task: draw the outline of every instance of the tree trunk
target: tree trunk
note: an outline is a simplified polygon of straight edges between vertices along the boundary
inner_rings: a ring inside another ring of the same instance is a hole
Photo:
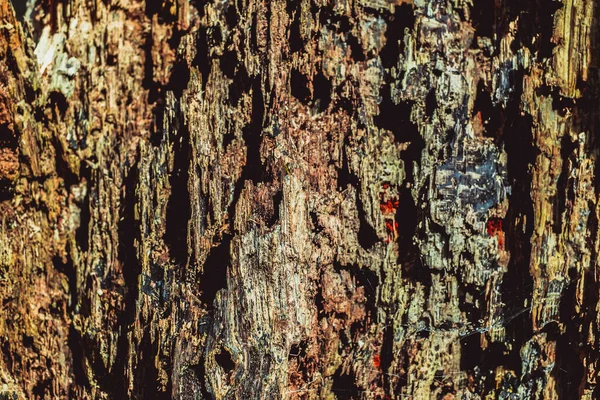
[[[293,399],[598,399],[600,283],[599,267],[600,7],[595,0],[195,0],[12,0],[0,0],[0,302],[0,397],[10,399],[56,398]]]

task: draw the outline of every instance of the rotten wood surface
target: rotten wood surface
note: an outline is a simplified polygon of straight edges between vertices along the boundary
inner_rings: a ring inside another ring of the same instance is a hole
[[[162,0],[14,0],[0,0],[0,392],[4,398],[347,399],[598,399],[599,317],[599,183],[600,7],[595,0],[248,0],[224,1]]]

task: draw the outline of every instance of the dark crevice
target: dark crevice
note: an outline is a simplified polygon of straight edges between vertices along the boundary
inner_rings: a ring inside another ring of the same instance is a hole
[[[318,110],[318,112],[322,112],[328,109],[331,102],[332,85],[330,80],[324,76],[324,75],[320,70],[314,78],[313,83],[314,99],[316,107]]]
[[[354,105],[351,98],[348,96],[344,95],[344,91],[345,87],[344,85],[340,85],[335,88],[335,96],[336,100],[334,103],[333,111],[344,111],[347,115],[352,116],[354,115]]]
[[[23,21],[25,14],[27,6],[27,1],[25,0],[11,0],[11,2],[15,11],[15,14],[20,21]]]
[[[289,34],[289,45],[290,53],[295,53],[303,49],[304,43],[301,33],[301,23],[300,18],[301,14],[301,10],[300,8],[301,2],[294,0],[287,0],[286,8],[288,15],[293,16],[292,22],[290,23]]]
[[[383,379],[383,387],[386,395],[390,396],[394,393],[390,389],[390,376],[389,374],[391,365],[394,360],[393,348],[394,342],[394,325],[392,320],[388,318],[384,326],[383,339],[380,356],[380,366],[382,371]]]
[[[350,341],[345,329],[338,332],[341,346],[342,348],[350,350],[351,348]],[[334,313],[332,319],[342,321],[342,323],[346,324],[346,315],[341,313]]]
[[[38,381],[33,388],[32,392],[35,398],[45,399],[50,396],[46,396],[54,392],[52,389],[53,379],[47,378]],[[16,393],[13,398],[17,398]]]
[[[163,97],[158,97],[154,105],[153,120],[153,124],[151,134],[149,139],[151,144],[155,147],[158,147],[165,142],[166,137],[164,128],[165,108],[165,101]]]
[[[363,48],[359,42],[357,37],[350,33],[346,33],[346,42],[350,48],[350,55],[354,62],[359,62],[366,61],[367,57]]]
[[[211,249],[204,265],[203,269],[203,273],[200,280],[200,288],[201,292],[200,299],[211,310],[214,300],[218,291],[227,287],[227,270],[230,263],[230,250],[232,235],[225,234],[222,239],[221,243]]]
[[[585,283],[583,297],[584,301],[581,307],[580,313],[581,317],[581,325],[572,324],[566,328],[572,337],[576,335],[579,339],[579,342],[570,341],[570,346],[574,343],[583,344],[578,350],[584,354],[593,356],[588,361],[597,362],[599,357],[597,349],[598,340],[594,343],[588,343],[587,339],[582,332],[589,332],[597,323],[596,319],[595,308],[600,300],[600,295],[598,291],[598,279],[594,269],[584,269],[583,276],[579,279],[583,279]],[[561,311],[561,320],[568,321],[568,318],[563,318],[564,312]]]
[[[265,108],[260,78],[254,78],[252,89],[252,109],[251,122],[247,126],[243,128],[243,138],[247,149],[246,164],[243,170],[242,175],[238,183],[243,186],[245,180],[250,180],[255,184],[266,181],[266,172],[261,159],[260,148],[262,140],[262,136]]]
[[[205,359],[201,358],[199,363],[191,366],[195,376],[200,384],[200,391],[203,399],[210,400],[216,398],[212,394],[208,389],[206,383],[206,378]]]
[[[225,52],[219,57],[220,68],[223,73],[227,78],[232,79],[235,77],[236,70],[239,64],[238,57],[238,53],[234,51],[230,50]]]
[[[6,149],[14,153],[18,153],[18,140],[16,136],[7,123],[5,123],[0,125],[0,150]],[[12,199],[14,194],[14,184],[8,179],[4,179],[0,177],[0,202],[7,201]]]
[[[244,65],[239,64],[233,77],[233,81],[229,87],[229,91],[228,101],[231,106],[237,106],[243,94],[248,92],[251,88],[252,79],[250,78]]]
[[[109,66],[114,66],[117,64],[118,60],[118,59],[117,55],[109,54],[108,53],[106,64]]]
[[[53,138],[52,142],[53,142],[56,153],[55,156],[55,168],[57,173],[59,177],[63,179],[64,184],[67,189],[71,188],[70,187],[79,183],[80,179],[76,174],[72,172],[70,167],[65,159],[66,155],[61,144],[57,138]]]
[[[210,51],[211,43],[210,32],[210,28],[202,26],[198,29],[196,42],[197,48],[197,52],[192,65],[197,66],[202,76],[202,90],[206,90],[206,85],[209,77],[211,66],[211,56]]]
[[[398,191],[399,205],[395,217],[395,221],[397,224],[397,230],[398,236],[397,241],[399,248],[398,261],[403,267],[403,271],[409,276],[424,283],[429,283],[430,280],[429,275],[420,261],[420,252],[414,240],[416,234],[418,221],[421,216],[420,212],[416,206],[411,191],[408,187],[404,186]]]
[[[109,393],[117,393],[128,390],[124,372],[127,371],[127,356],[130,350],[127,332],[136,319],[136,303],[139,297],[138,284],[138,278],[141,273],[141,266],[137,254],[136,242],[140,240],[140,223],[135,217],[135,206],[137,201],[136,190],[139,176],[138,161],[127,171],[124,171],[124,187],[120,213],[121,219],[118,225],[118,259],[122,263],[123,277],[125,284],[125,298],[119,318],[119,324],[123,333],[119,336],[117,357],[112,373],[103,380],[103,388]]]
[[[480,381],[482,384],[479,388],[481,396],[494,390],[496,384],[494,370],[501,365],[505,370],[519,371],[521,368],[521,362],[520,357],[515,357],[512,351],[508,351],[503,343],[495,342],[490,342],[485,350],[481,350],[481,333],[473,333],[461,339],[461,369],[464,368],[473,375],[482,373]],[[520,347],[516,352],[518,356]],[[509,325],[515,325],[514,321]]]
[[[73,375],[75,379],[75,384],[86,389],[90,389],[90,383],[86,374],[85,373],[85,349],[82,338],[79,332],[71,325],[69,330],[68,345],[71,352],[72,361],[71,366]]]
[[[11,349],[10,342],[4,337],[1,342],[2,357],[3,361],[6,365],[9,371],[12,371],[15,366],[21,364],[23,358],[19,354]]]
[[[533,54],[537,53],[537,60],[541,61],[552,56],[552,51],[557,44],[552,41],[554,25],[554,14],[563,6],[561,2],[556,0],[535,0],[531,1],[509,0],[504,3],[504,16],[500,12],[496,17],[495,21],[497,25],[499,33],[498,38],[504,37],[506,33],[510,30],[509,24],[517,18],[519,19],[519,27],[518,32],[511,46],[511,50],[516,53],[520,47],[527,47]]]
[[[483,134],[485,137],[498,138],[502,123],[502,118],[503,116],[501,110],[500,105],[494,105],[492,101],[490,92],[486,88],[484,82],[480,81],[477,88],[477,94],[473,111],[473,116],[479,115],[484,128]]]
[[[338,14],[330,7],[325,6],[321,6],[318,13],[319,17],[319,21],[321,26],[326,26],[339,33],[344,33],[349,32],[351,28],[351,24],[349,19],[347,16]]]
[[[155,1],[150,0],[152,1],[147,1],[145,4],[145,14],[150,18],[154,15],[160,13],[163,7],[163,1],[159,0],[153,0]]]
[[[278,191],[273,197],[273,212],[268,221],[268,226],[270,227],[274,226],[279,219],[280,217],[280,206],[283,199],[283,193],[282,191]]]
[[[495,5],[495,0],[478,0],[473,2],[473,7],[471,8],[470,17],[475,33],[475,37],[484,37],[493,38],[495,30],[496,14],[497,7]]]
[[[7,201],[11,200],[13,198],[14,194],[14,189],[13,185],[9,182],[4,181],[0,180],[0,202]]]
[[[183,91],[187,88],[190,77],[190,70],[188,65],[185,60],[178,60],[173,66],[169,78],[169,82],[167,86],[167,90],[171,90],[174,94],[177,99],[181,98],[183,94]]]
[[[68,103],[66,97],[61,91],[53,90],[48,97],[50,106],[53,111],[58,111],[58,114],[56,116],[57,119],[64,117],[66,112],[68,108]]]
[[[492,374],[491,370],[487,369],[490,363],[490,357],[503,356],[504,352],[497,347],[491,347],[486,351],[482,351],[481,346],[481,334],[476,332],[472,332],[461,339],[461,355],[460,366],[461,370],[468,371],[472,377],[478,378],[474,383],[475,392],[482,394],[486,392],[486,385],[489,385]],[[460,282],[458,294],[460,310],[465,313],[467,320],[471,322],[470,328],[475,329],[485,317],[484,310],[486,309],[485,290],[464,282]],[[467,302],[467,294],[471,299]],[[486,374],[488,375],[480,375],[480,373]]]
[[[272,34],[266,34],[266,43],[264,48],[261,52],[261,63],[263,70],[267,70],[268,60],[267,53],[273,44]],[[273,2],[269,1],[266,4],[266,13],[265,17],[266,23],[265,32],[271,32],[271,27],[273,22],[272,18],[273,8]],[[263,75],[265,87],[269,88],[273,87],[273,82],[271,82],[272,74],[267,73]],[[280,45],[279,42],[275,42],[277,46]],[[280,8],[276,8],[276,13]]]
[[[415,15],[412,6],[408,4],[403,4],[399,6],[395,6],[395,12],[387,17],[388,26],[385,35],[386,39],[386,43],[380,53],[380,55],[383,67],[387,69],[397,65],[400,56],[404,51],[404,43],[403,41],[406,28],[413,29],[415,22]]]
[[[360,399],[360,390],[356,383],[356,378],[355,374],[351,372],[345,374],[341,365],[336,371],[332,378],[333,380],[332,388],[332,392],[336,395],[338,399]]]
[[[225,152],[227,152],[228,149],[231,144],[235,138],[235,134],[230,132],[223,135],[222,147]]]
[[[227,8],[225,14],[225,20],[227,24],[228,29],[231,31],[238,25],[239,19],[239,15],[235,6],[235,4],[228,2],[226,6],[227,6]]]
[[[290,360],[293,358],[297,358],[302,359],[306,357],[308,344],[306,340],[302,340],[297,344],[292,344],[289,351],[288,360]]]
[[[362,62],[366,60],[366,56],[364,52],[363,48],[356,37],[349,32],[346,36],[346,42],[350,49],[351,53],[352,60],[355,62]]]
[[[177,50],[179,47],[182,38],[187,32],[181,30],[176,28],[172,32],[171,36],[166,40],[169,45],[173,50]]]
[[[215,360],[220,367],[227,373],[231,372],[235,368],[235,364],[233,360],[232,359],[231,354],[224,348],[222,346],[219,352],[215,354]]]
[[[570,214],[571,206],[567,207],[567,204],[573,204],[575,197],[573,182],[569,185],[569,175],[572,168],[570,157],[577,148],[577,144],[571,141],[570,136],[567,134],[563,136],[561,143],[561,156],[563,163],[561,173],[558,179],[556,195],[554,199],[553,232],[559,235],[562,231],[563,217],[562,215],[565,210]],[[568,215],[564,218],[568,219]]]
[[[333,88],[330,80],[320,71],[312,78],[312,84],[310,79],[296,69],[292,69],[290,81],[291,89],[291,94],[302,103],[307,106],[312,103],[316,112],[322,112],[327,110],[331,102],[331,97]],[[310,88],[312,86],[312,95]]]
[[[13,130],[10,129],[8,123],[0,124],[0,148],[7,148],[12,150],[16,150],[18,148],[19,144],[17,136],[14,134]]]
[[[315,234],[319,234],[323,229],[323,225],[322,227],[318,220],[318,216],[316,212],[312,211],[311,210],[310,214],[312,225],[312,230]]]
[[[309,87],[309,79],[295,68],[291,70],[290,86],[291,84],[291,94],[298,100],[302,103],[308,106],[311,95]]]
[[[167,204],[166,229],[164,239],[169,248],[169,253],[172,260],[179,265],[187,265],[189,257],[188,248],[188,223],[191,212],[190,196],[188,187],[189,177],[190,160],[191,154],[189,132],[187,126],[183,125],[176,133],[173,139],[174,163],[170,178],[171,193]]]
[[[88,194],[85,196],[80,205],[80,222],[79,226],[76,230],[76,242],[79,248],[83,252],[87,252],[89,247],[89,226],[91,218],[90,205],[90,198],[93,188],[88,186]],[[85,179],[88,184],[90,183],[91,169],[87,163],[81,163],[80,168],[80,178],[81,180]]]
[[[436,91],[433,87],[428,93],[425,100],[425,108],[426,114],[430,119],[433,115],[433,114],[437,107]]]
[[[579,391],[581,384],[585,382],[585,367],[583,363],[586,354],[593,354],[594,350],[588,343],[587,336],[581,328],[585,326],[585,322],[581,315],[573,312],[577,307],[577,282],[580,277],[576,273],[573,267],[569,272],[570,277],[568,285],[564,291],[560,301],[560,320],[565,324],[566,332],[562,334],[560,332],[552,337],[548,337],[548,340],[556,340],[556,363],[553,373],[558,383],[558,392],[559,398],[579,398],[581,394]],[[598,304],[589,302],[593,299],[587,298],[586,304]]]
[[[321,271],[320,274],[319,284],[317,286],[315,296],[315,306],[316,304],[318,318],[324,317],[326,314],[324,307],[323,286],[324,282],[323,277],[323,271]],[[316,266],[319,267],[319,265]]]
[[[416,245],[411,234],[410,238],[406,235],[401,234],[398,239],[399,247],[399,255],[398,262],[401,264],[404,278],[416,283],[418,282],[422,284],[426,291],[428,291],[432,284],[432,280],[431,271],[427,265],[423,264],[418,247]],[[415,232],[412,230],[408,229],[407,232]],[[403,212],[398,214],[405,214]]]
[[[535,164],[536,150],[533,144],[532,124],[532,117],[526,114],[522,116],[516,106],[509,106],[508,114],[514,117],[507,121],[503,135],[508,161],[507,165],[509,182],[512,182],[512,193],[510,197],[509,207],[504,225],[506,234],[506,246],[511,256],[508,268],[508,272],[504,275],[501,289],[502,300],[506,305],[506,310],[521,310],[526,301],[532,298],[533,280],[529,272],[529,264],[531,253],[531,244],[530,240],[533,229],[533,205],[530,192],[531,184],[531,175],[529,171],[529,165]],[[533,332],[529,312],[525,312],[516,317],[510,326],[506,328],[506,336],[514,340],[511,354],[514,359],[517,376],[520,372],[520,359],[519,350],[531,336]],[[523,220],[527,220],[525,228],[521,225]],[[520,99],[520,94],[514,97]]]
[[[407,101],[401,101],[396,105],[391,98],[390,85],[386,84],[381,89],[381,95],[382,101],[379,110],[379,114],[374,119],[375,126],[392,132],[397,142],[401,143],[418,141],[424,145],[424,143],[419,133],[417,125],[410,118],[413,105],[413,102]]]
[[[591,212],[588,218],[587,225],[587,230],[590,234],[587,239],[587,244],[591,254],[590,260],[596,260],[598,256],[597,252],[595,248],[594,241],[598,234],[598,230],[600,227],[600,222],[595,212]],[[595,282],[597,280],[592,276],[587,276],[585,281],[589,286],[591,282]],[[590,210],[595,209],[595,204],[592,200],[588,201],[588,206]],[[592,303],[590,299],[584,302],[584,308],[589,307],[589,304],[596,304],[599,302]],[[589,294],[593,295],[592,298],[600,296],[597,292]],[[596,168],[598,168],[598,163],[596,163]],[[585,296],[583,297],[589,299],[589,297]],[[597,174],[595,177],[598,178]],[[591,314],[586,314],[587,315],[593,315]],[[597,188],[599,186],[594,186]]]
[[[148,90],[148,100],[149,104],[154,104],[161,95],[160,91],[161,87],[154,82],[154,66],[152,56],[153,39],[151,34],[146,34],[144,45],[144,77],[142,81],[142,87]],[[111,65],[111,60],[107,60],[108,64]]]
[[[364,210],[364,206],[361,199],[360,194],[357,192],[356,198],[360,224],[358,234],[358,242],[363,248],[368,250],[380,240],[375,230],[371,225],[366,219]]]
[[[152,342],[149,328],[146,328],[138,350],[138,362],[134,368],[133,374],[134,376],[134,387],[136,391],[135,398],[144,399],[150,399],[165,400],[170,398],[170,390],[161,390],[158,370],[155,363],[155,358],[158,351],[158,346],[157,342]],[[127,393],[125,391],[121,393]]]
[[[295,0],[286,0],[286,12],[288,15],[292,15],[293,13],[298,11],[300,10],[301,2],[299,2]]]
[[[144,78],[142,82],[143,87],[149,91],[148,98],[149,103],[158,105],[155,114],[157,121],[157,129],[162,130],[162,116],[164,105],[164,95],[167,89],[173,91],[176,98],[181,98],[183,92],[187,87],[190,77],[190,69],[186,60],[179,57],[173,64],[169,77],[169,81],[165,86],[157,84],[154,80],[154,66],[152,56],[152,50],[153,42],[152,35],[148,35],[144,47],[145,54],[144,67]],[[174,37],[179,37],[179,34],[174,33]]]
[[[22,345],[26,348],[32,349],[34,342],[33,337],[25,334],[22,334]]]
[[[250,32],[250,41],[253,52],[258,53],[260,51],[258,43],[258,31],[257,33],[258,26],[258,13],[253,11],[252,16],[252,22]]]

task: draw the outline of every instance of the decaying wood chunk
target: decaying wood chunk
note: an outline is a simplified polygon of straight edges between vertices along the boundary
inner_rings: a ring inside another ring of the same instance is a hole
[[[595,0],[338,0],[262,0],[224,1],[167,0],[0,0],[0,295],[3,316],[0,320],[0,398],[344,399],[598,399],[600,305],[598,168],[600,113],[600,6]]]

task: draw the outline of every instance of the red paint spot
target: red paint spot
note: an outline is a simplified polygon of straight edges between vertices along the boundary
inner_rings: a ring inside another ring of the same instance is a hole
[[[503,223],[501,219],[497,218],[490,218],[487,223],[487,233],[491,236],[492,236],[496,235],[498,231],[502,231],[503,227]]]
[[[386,229],[388,236],[385,242],[388,243],[392,241],[397,239],[398,235],[397,231],[398,225],[399,227],[398,223],[390,219],[386,219],[385,222]]]
[[[384,202],[382,200],[380,203],[380,210],[381,210],[383,214],[394,214],[399,206],[399,202],[398,200],[394,198],[395,199],[388,200]]]
[[[394,213],[395,211],[395,207],[393,206],[393,202],[390,200],[386,201],[388,202],[384,202],[380,203],[380,208],[383,214],[387,214]]]
[[[481,111],[478,111],[476,115],[475,116],[476,119],[481,123],[482,123],[482,116]]]
[[[388,232],[388,233],[392,233],[394,229],[393,221],[391,220],[386,220],[385,222],[386,228]]]
[[[504,248],[504,240],[503,223],[502,219],[498,218],[491,218],[487,221],[486,228],[488,235],[492,236],[496,236],[498,239],[498,244],[501,250]]]
[[[379,355],[374,355],[373,358],[373,365],[376,367],[374,368],[379,368],[381,363],[381,360]]]

